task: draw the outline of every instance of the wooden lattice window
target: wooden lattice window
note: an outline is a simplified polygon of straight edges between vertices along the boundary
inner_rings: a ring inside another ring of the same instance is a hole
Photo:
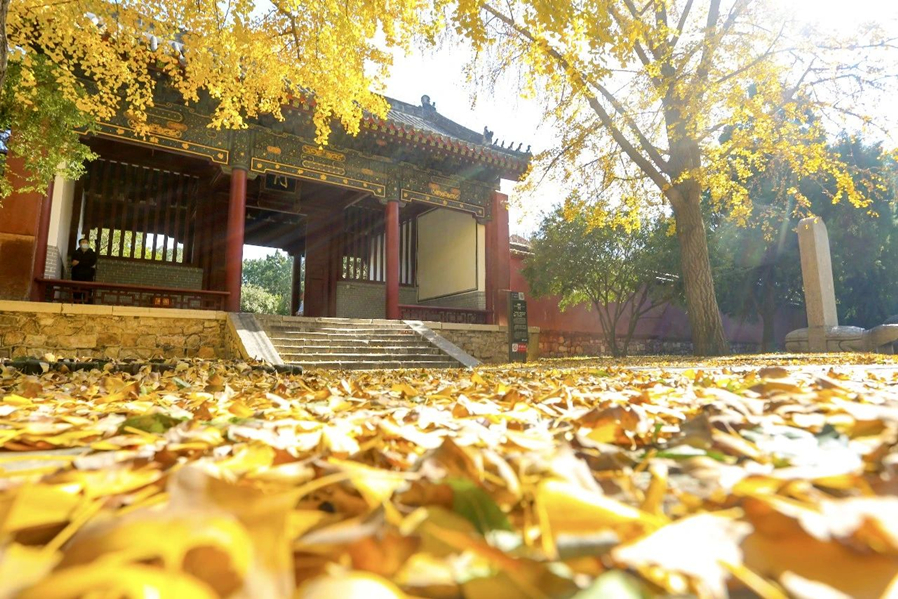
[[[99,159],[89,163],[84,181],[84,204],[82,236],[87,236],[100,256],[183,264],[194,263],[194,250],[198,178],[188,174],[103,159]]]
[[[369,282],[384,282],[386,269],[385,258],[385,226],[383,212],[359,207],[350,207],[344,211],[344,221],[342,247],[343,251],[341,279],[345,280]],[[415,218],[400,222],[400,284],[410,286],[416,285],[417,231]]]

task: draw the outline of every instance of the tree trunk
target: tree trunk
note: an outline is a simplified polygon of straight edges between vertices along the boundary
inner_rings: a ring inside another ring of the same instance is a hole
[[[604,303],[593,297],[592,302],[593,308],[595,309],[600,322],[602,333],[609,351],[613,357],[619,357],[616,335],[616,322],[610,311],[609,305]]]
[[[4,93],[3,92],[7,71],[8,63],[7,18],[10,0],[0,0],[0,94]]]
[[[610,334],[606,332],[605,337],[610,352],[613,357],[621,357],[617,342],[617,338],[615,333],[610,333]]]
[[[761,309],[761,315],[763,326],[761,349],[766,353],[771,352],[775,350],[775,322],[776,308],[773,291],[772,273],[764,279],[763,299]]]
[[[690,182],[680,186],[681,201],[673,203],[678,240],[680,245],[682,274],[684,278],[687,310],[691,328],[694,354],[700,356],[723,355],[729,353],[729,345],[725,335],[714,288],[705,229],[700,204],[700,190],[697,185]]]

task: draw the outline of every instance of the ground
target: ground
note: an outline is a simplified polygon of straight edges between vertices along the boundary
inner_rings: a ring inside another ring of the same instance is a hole
[[[0,376],[0,597],[81,597],[91,591],[114,597],[398,597],[646,597],[694,594],[703,597],[881,597],[898,595],[898,363],[883,356],[797,356],[769,355],[702,361],[687,358],[589,359],[451,371],[272,374],[238,362],[179,362],[168,372],[56,371],[27,376],[7,367]]]

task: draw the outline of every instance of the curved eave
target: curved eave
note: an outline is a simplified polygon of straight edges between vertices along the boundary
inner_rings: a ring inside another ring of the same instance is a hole
[[[434,154],[455,158],[475,164],[479,164],[496,171],[504,178],[519,180],[526,171],[529,163],[529,156],[525,155],[520,157],[493,149],[489,146],[474,144],[448,136],[429,131],[423,131],[414,127],[371,117],[365,117],[362,122],[362,128],[374,136],[384,138],[389,137],[415,149],[427,151]]]
[[[363,134],[386,140],[389,138],[408,147],[440,156],[455,158],[473,164],[478,164],[495,171],[503,178],[514,180],[520,180],[529,167],[530,155],[498,150],[488,145],[480,145],[430,131],[422,130],[409,125],[397,123],[388,119],[382,119],[368,115],[362,118],[361,127]],[[289,103],[289,107],[310,113],[314,108],[315,103],[313,98],[307,96],[293,99]]]

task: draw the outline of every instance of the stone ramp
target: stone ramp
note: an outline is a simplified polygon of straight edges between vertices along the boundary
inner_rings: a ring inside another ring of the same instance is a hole
[[[301,365],[305,368],[368,370],[373,369],[425,368],[458,368],[479,365],[478,361],[420,323],[376,319],[317,318],[255,315],[257,321],[281,360],[285,363]]]

